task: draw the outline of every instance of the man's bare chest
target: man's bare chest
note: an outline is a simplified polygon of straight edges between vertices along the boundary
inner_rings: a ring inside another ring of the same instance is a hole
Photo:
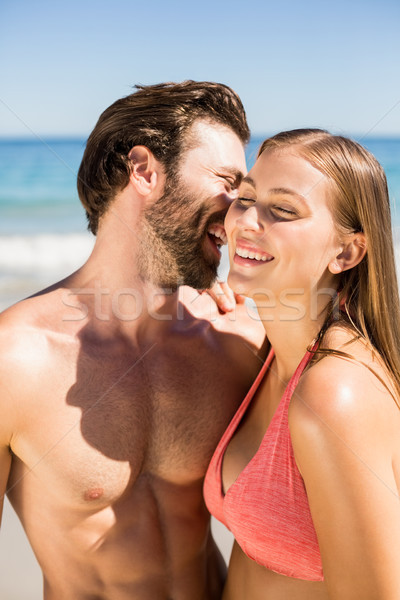
[[[24,413],[20,430],[14,439],[13,450],[16,455],[17,479],[22,473],[27,483],[33,481],[67,504],[85,505],[90,502],[107,505],[116,501],[130,489],[141,474],[147,473],[174,483],[190,485],[203,477],[212,453],[243,394],[237,374],[229,377],[229,371],[207,361],[200,363],[193,357],[162,352],[149,350],[132,356],[120,356],[118,361],[105,356],[78,356],[76,361],[70,361],[49,372],[49,379],[42,382],[40,393],[24,405]]]

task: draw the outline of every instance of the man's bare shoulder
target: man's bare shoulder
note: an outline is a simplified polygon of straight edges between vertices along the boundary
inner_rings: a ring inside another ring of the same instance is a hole
[[[21,327],[39,329],[45,328],[49,326],[52,320],[56,323],[66,310],[68,306],[65,300],[66,289],[59,283],[38,292],[31,296],[20,301],[6,309],[0,313],[0,332],[9,330],[10,328]]]
[[[51,353],[51,347],[56,343],[69,338],[63,324],[62,301],[62,291],[58,288],[50,288],[36,295],[21,301],[7,309],[0,314],[0,371],[3,384],[7,381],[17,381],[21,378],[27,379],[34,369],[36,378],[41,371],[49,367],[48,359]]]
[[[26,299],[7,309],[0,314],[0,439],[11,441],[15,431],[19,429],[21,419],[26,413],[26,405],[40,391],[40,384],[51,367],[47,359],[49,355],[49,343],[44,329],[39,326],[33,307],[36,303]]]

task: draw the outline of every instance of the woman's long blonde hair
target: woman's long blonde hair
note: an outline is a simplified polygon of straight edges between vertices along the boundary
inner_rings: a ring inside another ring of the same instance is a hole
[[[291,145],[294,151],[331,180],[333,192],[332,213],[339,231],[346,233],[363,232],[366,238],[367,254],[357,266],[342,273],[337,301],[345,310],[348,320],[357,332],[375,348],[381,356],[390,375],[395,389],[395,400],[400,407],[400,307],[392,235],[389,197],[385,173],[376,159],[361,145],[345,137],[333,135],[323,130],[315,129],[300,129],[280,133],[264,141],[259,151],[258,156],[266,150],[282,149]]]

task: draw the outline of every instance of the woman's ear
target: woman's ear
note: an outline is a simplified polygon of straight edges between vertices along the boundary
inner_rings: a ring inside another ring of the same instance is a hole
[[[138,145],[133,147],[129,152],[128,157],[131,162],[131,168],[130,181],[134,186],[138,193],[142,195],[147,195],[151,193],[157,185],[160,174],[162,170],[161,163],[156,159],[151,151],[147,147]]]
[[[367,251],[367,247],[365,235],[360,232],[353,234],[346,238],[346,242],[344,242],[340,252],[329,264],[328,267],[329,271],[333,274],[338,274],[354,267],[362,261]]]

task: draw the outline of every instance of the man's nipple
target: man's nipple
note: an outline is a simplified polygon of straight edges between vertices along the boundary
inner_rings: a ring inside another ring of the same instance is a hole
[[[87,490],[84,495],[84,500],[89,501],[97,500],[103,496],[104,492],[105,491],[101,488],[94,488]]]

